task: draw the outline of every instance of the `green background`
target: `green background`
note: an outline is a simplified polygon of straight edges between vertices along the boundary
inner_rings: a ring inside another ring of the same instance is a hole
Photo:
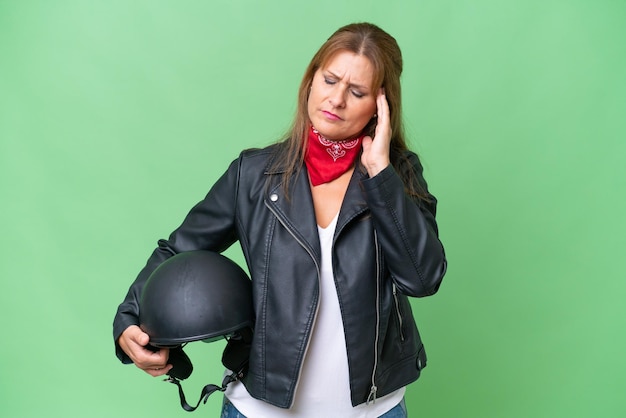
[[[372,21],[396,36],[406,58],[403,79],[405,119],[414,149],[420,153],[432,191],[440,200],[438,220],[451,267],[437,296],[412,301],[429,354],[429,366],[406,394],[411,417],[626,417],[625,304],[626,192],[626,3],[622,0],[563,0],[279,1],[88,1],[0,0],[0,324],[0,417],[123,417],[188,416],[179,406],[175,388],[115,359],[110,328],[115,309],[159,238],[166,237],[242,149],[270,144],[286,130],[292,117],[299,80],[312,54],[337,27],[355,21]],[[219,343],[187,346],[197,369],[184,386],[194,402],[203,384],[220,382]],[[215,395],[195,416],[218,416],[220,396]],[[239,249],[227,253],[240,262]]]

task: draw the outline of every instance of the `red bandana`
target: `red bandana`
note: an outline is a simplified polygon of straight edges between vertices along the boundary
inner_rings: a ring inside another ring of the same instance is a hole
[[[329,182],[337,178],[346,172],[354,163],[359,154],[361,142],[365,134],[356,138],[340,141],[332,141],[325,138],[312,126],[309,131],[307,150],[305,156],[305,163],[307,167],[311,182],[313,186]]]

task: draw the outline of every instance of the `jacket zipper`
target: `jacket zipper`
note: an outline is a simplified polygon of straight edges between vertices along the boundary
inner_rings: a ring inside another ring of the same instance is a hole
[[[316,267],[318,282],[318,287],[321,287],[320,279],[321,275],[321,271],[317,261],[312,253],[305,243],[300,240],[293,232],[289,226],[284,223],[278,213],[269,205],[266,202],[265,204],[268,208],[276,217],[283,226],[289,233],[305,250],[309,255],[313,261]],[[297,390],[298,385],[301,379],[302,368],[302,364],[300,364],[299,370],[295,386],[293,392],[294,396],[292,396],[290,407],[292,407],[295,400],[295,394]],[[319,299],[318,301],[311,326],[311,331],[315,325],[319,310]],[[309,348],[311,339],[310,334],[302,357],[303,360],[305,358]]]
[[[378,346],[380,326],[380,273],[378,240],[376,230],[374,230],[374,240],[376,252],[376,324],[376,328],[374,346],[374,365],[371,378],[371,385],[370,392],[367,399],[366,404],[375,403],[377,394],[377,388],[375,379],[378,363]]]
[[[403,330],[403,319],[401,311],[397,294],[397,288],[394,283],[393,285],[392,283],[393,295],[395,303],[396,312],[398,320],[400,337],[402,342],[404,342],[405,338]]]
[[[380,255],[376,230],[374,230],[374,241],[376,264],[376,326],[374,346],[374,365],[371,377],[371,383],[370,392],[365,404],[376,403],[377,393],[377,389],[375,378],[378,365],[378,343],[380,335]],[[284,223],[279,215],[270,205],[265,202],[266,207],[274,214],[281,224],[307,252],[313,261],[316,267],[319,286],[320,284],[321,271],[316,259],[310,250],[293,232],[289,226]],[[294,389],[294,394],[300,381],[302,370],[301,366]],[[302,357],[304,360],[310,344],[310,338],[309,338]],[[313,327],[319,311],[319,304],[318,302],[312,326]],[[294,396],[291,403],[290,407],[292,406],[296,396]]]

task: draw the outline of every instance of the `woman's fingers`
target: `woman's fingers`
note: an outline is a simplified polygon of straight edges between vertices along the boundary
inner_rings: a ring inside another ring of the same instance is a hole
[[[390,161],[389,156],[390,152],[391,130],[389,112],[389,106],[384,93],[384,89],[381,88],[376,99],[377,109],[377,125],[375,131],[374,139],[368,136],[363,139],[363,151],[361,160],[371,177],[377,174],[389,165]]]
[[[149,341],[149,336],[145,333],[136,325],[131,325],[119,337],[118,342],[123,351],[126,353],[136,366],[152,376],[159,376],[167,373],[173,367],[167,364],[169,353],[169,349],[163,348],[157,350],[153,350],[146,348]]]
[[[382,141],[388,148],[391,138],[391,131],[390,120],[389,107],[388,103],[386,99],[385,93],[383,88],[381,88],[377,97],[377,114],[378,116],[377,121],[376,134],[374,139],[382,139]]]

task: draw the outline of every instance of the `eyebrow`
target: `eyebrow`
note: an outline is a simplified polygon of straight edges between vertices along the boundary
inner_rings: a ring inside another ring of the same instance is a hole
[[[353,87],[367,91],[369,91],[369,88],[360,84],[350,83],[349,86],[352,87]],[[332,76],[338,79],[341,79],[341,77],[334,73],[330,70],[326,69],[327,70],[323,70]]]

